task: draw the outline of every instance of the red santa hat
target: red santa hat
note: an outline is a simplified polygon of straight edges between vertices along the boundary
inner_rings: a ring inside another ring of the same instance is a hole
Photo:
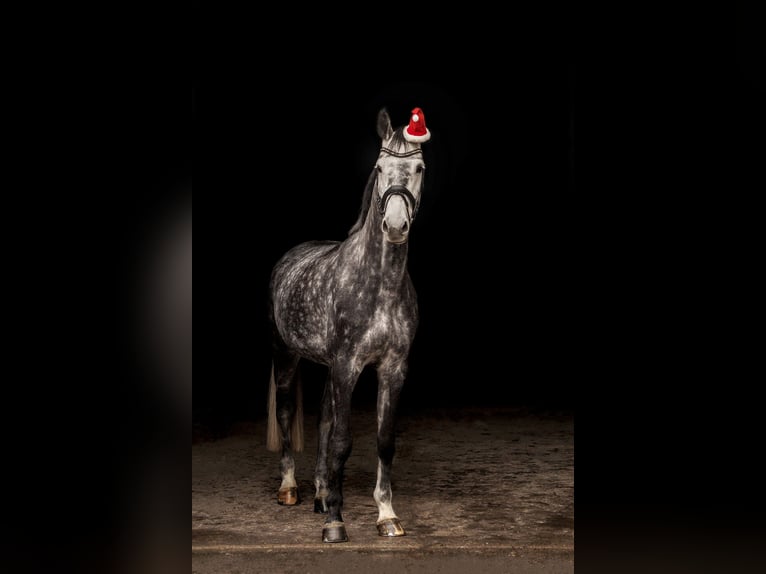
[[[430,138],[430,132],[426,126],[424,114],[420,108],[416,108],[412,110],[409,125],[403,131],[403,136],[407,141],[415,143],[420,143],[428,141]]]

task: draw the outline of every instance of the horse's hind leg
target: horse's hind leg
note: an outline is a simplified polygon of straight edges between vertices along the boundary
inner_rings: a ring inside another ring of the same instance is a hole
[[[325,387],[321,402],[320,411],[318,419],[318,440],[317,457],[315,473],[315,482],[316,490],[314,502],[314,511],[318,513],[327,513],[328,509],[326,500],[328,493],[328,463],[327,458],[329,438],[332,422],[332,404],[329,374]]]
[[[402,536],[406,533],[392,507],[391,468],[395,450],[395,414],[399,396],[403,385],[406,366],[401,360],[383,363],[378,369],[378,386],[377,409],[378,428],[377,439],[378,458],[377,479],[374,496],[379,512],[377,523],[378,534],[382,536]]]
[[[282,505],[294,505],[300,502],[295,474],[295,468],[292,445],[291,426],[296,410],[295,390],[299,360],[298,356],[287,351],[275,353],[274,361],[276,390],[276,400],[277,418],[280,429],[282,441],[282,447],[280,463],[280,469],[282,480],[278,493],[277,502]]]

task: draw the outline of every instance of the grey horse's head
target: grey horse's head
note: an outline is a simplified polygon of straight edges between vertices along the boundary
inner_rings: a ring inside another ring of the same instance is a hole
[[[421,199],[425,168],[420,144],[430,139],[430,132],[425,126],[425,119],[420,108],[415,108],[411,114],[409,125],[393,131],[389,115],[385,109],[381,110],[378,115],[377,131],[381,139],[381,148],[375,167],[376,173],[375,184],[372,194],[382,218],[381,228],[385,238],[389,243],[400,244],[406,242]]]

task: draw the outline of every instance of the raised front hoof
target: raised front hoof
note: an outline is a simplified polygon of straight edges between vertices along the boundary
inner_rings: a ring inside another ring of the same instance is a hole
[[[348,538],[344,523],[340,522],[333,522],[324,525],[322,535],[322,539],[324,543],[334,543],[347,542]]]
[[[406,533],[398,518],[391,518],[389,519],[385,519],[377,523],[378,535],[389,537],[404,536]]]
[[[314,513],[328,514],[328,508],[326,504],[326,500],[321,498],[314,498]]]
[[[297,505],[300,501],[297,487],[292,487],[288,488],[280,488],[278,492],[277,500],[279,505],[286,505],[288,506]]]

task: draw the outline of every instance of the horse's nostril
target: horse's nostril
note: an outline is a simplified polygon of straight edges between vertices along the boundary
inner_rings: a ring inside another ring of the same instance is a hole
[[[401,229],[402,233],[407,233],[408,231],[409,225],[407,221],[404,221],[404,222]]]
[[[385,233],[388,233],[389,229],[387,222],[386,222],[384,218],[382,225],[382,228]]]

